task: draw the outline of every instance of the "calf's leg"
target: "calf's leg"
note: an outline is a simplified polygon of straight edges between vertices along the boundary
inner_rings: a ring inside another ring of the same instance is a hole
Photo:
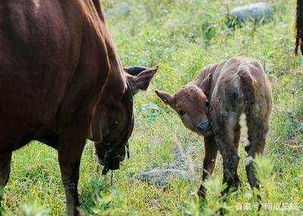
[[[255,173],[253,161],[257,153],[258,154],[262,154],[264,150],[266,139],[266,135],[268,131],[268,122],[267,118],[263,119],[258,116],[249,115],[247,119],[248,133],[248,139],[250,144],[244,149],[248,152],[248,156],[246,164],[246,171],[248,180],[251,187],[254,188],[254,187],[259,188],[259,182],[257,178]]]
[[[240,182],[237,172],[237,170],[239,162],[239,158],[238,154],[236,150],[232,148],[228,149],[227,149],[220,151],[222,155],[223,161],[223,182],[227,184],[227,186],[225,190],[222,192],[225,194],[229,192],[231,188],[238,189]],[[223,143],[223,140],[220,138],[218,138],[218,143]]]
[[[223,192],[224,194],[228,193],[231,188],[237,189],[240,183],[239,176],[238,178],[237,170],[239,162],[238,147],[238,140],[235,146],[235,140],[238,139],[235,132],[239,124],[239,112],[223,112],[228,113],[221,117],[220,114],[214,114],[213,123],[214,126],[215,140],[223,159],[223,182],[227,184],[227,188]]]
[[[241,128],[240,124],[236,124],[235,128],[234,129],[234,145],[237,150],[238,150],[239,146],[239,144],[241,133]]]
[[[209,178],[212,174],[215,167],[216,159],[218,150],[217,146],[215,142],[214,136],[209,136],[211,137],[206,137],[204,138],[205,144],[205,157],[203,163],[203,172],[202,179],[203,181]],[[206,194],[206,189],[201,183],[201,185],[198,191],[198,196],[202,198],[205,198]]]

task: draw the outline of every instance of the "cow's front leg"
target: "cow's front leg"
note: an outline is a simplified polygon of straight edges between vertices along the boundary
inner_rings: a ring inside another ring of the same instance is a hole
[[[12,152],[8,152],[4,153],[0,153],[0,201],[3,193],[3,190],[7,183],[9,178],[10,172],[10,168],[11,162]]]
[[[217,146],[215,142],[214,136],[204,137],[205,147],[205,157],[203,163],[203,171],[202,180],[204,181],[209,178],[212,174],[215,167],[216,159],[218,150]],[[199,187],[198,193],[199,197],[204,198],[205,198],[206,194],[206,188],[201,184],[200,189]]]
[[[0,153],[0,215],[2,215],[2,211],[3,209],[1,205],[1,201],[4,193],[4,188],[6,185],[8,181],[10,173],[10,169],[11,161],[12,152],[8,152],[4,153]]]
[[[69,216],[76,216],[81,215],[79,208],[80,203],[79,201],[78,190],[79,170],[81,157],[83,150],[85,141],[86,140],[82,138],[81,142],[74,140],[80,137],[74,136],[70,136],[64,137],[65,141],[61,147],[60,145],[59,152],[59,161],[61,173],[61,176],[65,191],[67,207],[67,211]]]

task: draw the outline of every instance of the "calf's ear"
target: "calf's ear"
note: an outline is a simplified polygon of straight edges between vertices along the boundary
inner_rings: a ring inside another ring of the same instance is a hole
[[[143,91],[147,90],[148,87],[153,77],[157,71],[158,70],[158,66],[156,67],[144,70],[137,75],[135,76],[127,74],[127,80],[130,84],[132,89],[133,94],[135,95],[139,90],[143,90]]]
[[[167,93],[157,90],[155,90],[155,92],[160,99],[166,104],[167,104],[171,106],[173,105],[173,96]]]

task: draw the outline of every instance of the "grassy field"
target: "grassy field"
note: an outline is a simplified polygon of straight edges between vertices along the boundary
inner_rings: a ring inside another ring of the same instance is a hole
[[[207,184],[210,192],[208,202],[200,203],[196,196],[196,191],[200,183],[201,165],[204,156],[203,139],[187,130],[182,124],[178,116],[160,102],[154,93],[154,89],[161,89],[173,93],[193,78],[206,65],[228,57],[241,55],[260,59],[272,83],[274,105],[271,120],[265,155],[257,163],[262,184],[261,197],[264,204],[259,214],[264,215],[303,215],[303,92],[302,57],[294,57],[293,52],[294,18],[295,0],[272,0],[275,10],[273,22],[259,26],[249,24],[234,30],[227,28],[225,13],[236,5],[254,2],[250,0],[223,1],[219,0],[126,0],[131,9],[129,14],[111,14],[108,19],[108,25],[124,65],[143,65],[148,66],[161,65],[149,90],[136,96],[136,126],[130,142],[131,158],[125,161],[121,170],[115,172],[112,185],[109,176],[105,177],[101,176],[100,169],[95,162],[93,146],[88,142],[82,160],[79,190],[83,209],[89,215],[212,215],[223,205],[228,211],[227,215],[258,215],[254,207],[256,194],[248,185],[244,169],[246,154],[244,150],[245,138],[242,139],[240,151],[241,158],[239,172],[242,184],[238,191],[229,195],[227,202],[223,204],[218,194],[221,188],[222,168],[220,156],[217,164],[214,176]],[[11,177],[5,192],[4,201],[5,215],[65,215],[65,201],[56,152],[38,142],[34,142],[14,154]],[[137,174],[158,167],[166,167],[179,162],[196,177],[193,181],[171,179],[168,185],[162,186],[153,185],[133,178]],[[104,0],[107,11],[123,1]],[[186,159],[180,162],[179,151],[184,153]]]

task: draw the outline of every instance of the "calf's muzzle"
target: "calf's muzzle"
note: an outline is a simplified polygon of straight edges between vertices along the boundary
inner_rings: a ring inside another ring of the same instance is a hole
[[[200,132],[205,133],[203,132],[208,132],[210,129],[210,125],[208,121],[203,121],[205,122],[200,122],[197,126],[197,130]]]

